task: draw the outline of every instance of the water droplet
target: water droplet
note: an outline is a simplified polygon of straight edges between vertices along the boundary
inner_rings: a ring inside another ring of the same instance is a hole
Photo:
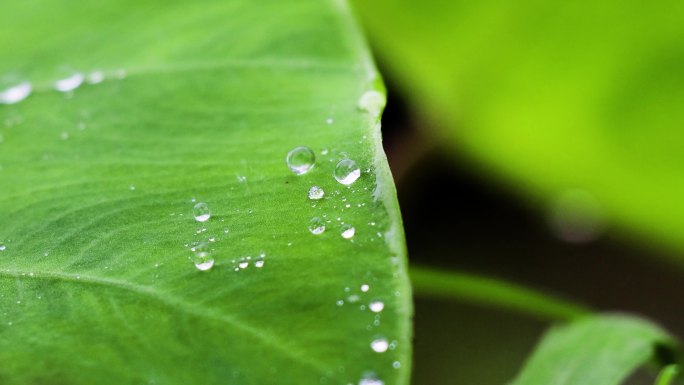
[[[549,220],[553,230],[559,238],[568,242],[575,243],[587,243],[600,238],[604,231],[606,226],[605,216],[601,204],[590,192],[580,189],[572,189],[564,192],[554,201],[550,211]]]
[[[309,199],[314,200],[318,200],[323,198],[325,194],[324,190],[320,187],[316,186],[312,186],[309,191],[308,194]]]
[[[343,306],[344,304],[344,300],[340,299],[341,300],[337,300],[336,303],[337,306]]]
[[[384,308],[384,303],[381,301],[376,300],[376,301],[371,302],[369,305],[369,309],[374,312],[377,313],[381,312]]]
[[[211,237],[209,237],[208,240],[210,242],[215,242],[216,240],[217,239],[213,236]]]
[[[315,155],[313,151],[307,147],[301,146],[293,149],[287,154],[286,161],[287,165],[292,172],[298,175],[305,174],[313,168],[315,164]]]
[[[355,303],[359,301],[360,297],[358,295],[354,294],[349,296],[348,295],[347,301],[351,303]]]
[[[375,374],[371,373],[367,373],[361,378],[358,384],[359,385],[384,385],[384,382],[378,378]]]
[[[229,229],[225,228],[227,229],[224,229],[224,234],[228,234],[229,233]]]
[[[363,94],[359,100],[357,105],[359,109],[367,112],[373,114],[379,114],[381,109],[385,104],[385,96],[379,92],[374,90],[369,90]]]
[[[132,185],[129,186],[130,191],[134,191],[136,190],[136,186]]]
[[[344,185],[350,185],[356,181],[361,175],[361,171],[356,162],[350,159],[342,159],[336,166],[334,172],[334,176],[336,180],[340,183]]]
[[[245,257],[241,257],[238,263],[238,268],[241,269],[245,269],[249,266],[249,262]]]
[[[193,209],[193,214],[196,221],[201,222],[205,222],[210,219],[211,215],[210,209],[209,208],[207,204],[203,202],[200,202],[195,205]]]
[[[246,182],[247,179],[246,176],[239,175],[236,177],[239,183],[243,183]]]
[[[386,338],[379,338],[374,340],[373,340],[370,345],[372,350],[378,353],[383,353],[387,351],[389,347],[389,344]]]
[[[60,134],[60,138],[63,140],[68,140],[69,138],[69,133],[67,132],[63,132]]]
[[[354,237],[355,235],[355,228],[350,225],[347,224],[343,226],[343,230],[342,231],[341,236],[346,239],[350,239]]]
[[[326,120],[326,123],[329,125],[331,125],[335,122],[334,121],[332,117],[328,117]]]
[[[401,363],[398,361],[394,361],[392,364],[393,368],[398,369],[401,367]]]
[[[362,284],[360,288],[361,291],[364,292],[368,292],[370,288],[368,284]]]
[[[87,80],[89,84],[97,84],[101,83],[104,79],[105,77],[103,72],[98,70],[92,72],[88,74],[88,76]]]
[[[0,251],[5,251],[6,249],[6,245],[4,243],[0,243]]]
[[[327,155],[329,152],[330,151],[326,148],[325,148],[321,150],[321,154],[323,155]]]
[[[256,259],[254,263],[254,266],[257,268],[261,268],[264,266],[265,262],[265,257],[266,257],[265,253],[261,253]]]
[[[85,79],[85,76],[80,72],[72,72],[67,76],[58,80],[54,83],[54,87],[57,91],[62,92],[69,92],[74,90],[81,86]]]
[[[322,234],[325,230],[326,229],[325,224],[323,220],[317,217],[311,219],[309,226],[309,230],[312,234],[317,235]]]
[[[194,254],[192,260],[198,270],[202,271],[206,271],[210,269],[214,266],[214,259],[211,255],[210,249],[208,243],[204,241],[201,241],[194,244],[191,250]]]
[[[6,76],[0,79],[0,104],[15,104],[27,98],[32,93],[32,86],[30,82],[22,80],[15,76],[9,75],[11,76]]]

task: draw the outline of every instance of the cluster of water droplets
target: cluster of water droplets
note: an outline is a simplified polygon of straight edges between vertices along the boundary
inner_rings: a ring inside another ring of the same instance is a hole
[[[51,86],[54,90],[65,94],[70,97],[76,89],[86,83],[93,85],[103,82],[107,77],[104,71],[100,70],[95,70],[89,73],[74,70],[68,67],[62,67],[57,70],[57,79],[53,82]],[[33,83],[25,78],[15,74],[8,74],[0,77],[0,104],[16,104],[28,98],[34,90]],[[114,79],[121,79],[125,78],[127,74],[125,70],[120,69],[110,73],[110,77]]]

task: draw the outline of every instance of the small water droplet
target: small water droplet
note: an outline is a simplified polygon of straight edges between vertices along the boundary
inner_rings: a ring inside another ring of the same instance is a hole
[[[370,288],[368,284],[363,284],[360,286],[360,290],[363,292],[368,292]]]
[[[373,340],[370,345],[372,350],[378,353],[383,353],[387,351],[389,347],[389,344],[386,338],[378,338],[374,340]]]
[[[348,295],[347,301],[351,303],[355,303],[359,301],[360,297],[358,295],[354,294],[349,296]]]
[[[201,222],[205,222],[210,219],[211,215],[210,209],[209,208],[207,204],[203,202],[200,202],[195,205],[193,209],[193,214],[196,221]]]
[[[392,364],[393,368],[398,369],[401,367],[401,363],[398,361],[394,361]]]
[[[334,121],[332,117],[328,117],[326,120],[326,123],[329,125],[331,125],[335,122]]]
[[[381,109],[385,104],[385,96],[379,92],[374,90],[369,90],[364,93],[360,98],[357,105],[359,109],[367,112],[373,114],[379,114]]]
[[[343,306],[344,304],[344,300],[340,299],[341,300],[337,300],[336,303],[337,306]]]
[[[249,265],[249,261],[248,263],[247,258],[243,257],[239,260],[238,264],[238,268],[241,269],[246,269]]]
[[[85,76],[80,72],[72,72],[68,75],[58,80],[54,83],[54,87],[57,91],[62,92],[70,92],[76,89],[81,86],[85,79]]]
[[[312,219],[311,220],[309,226],[309,230],[312,234],[317,235],[321,234],[325,231],[326,227],[324,221],[320,218],[316,217]]]
[[[224,234],[228,234],[229,233],[229,229],[225,228],[227,229],[224,229]]]
[[[380,379],[373,373],[367,373],[362,377],[358,383],[358,385],[384,385],[384,382]]]
[[[4,243],[0,243],[0,251],[5,251],[6,249],[6,245]]]
[[[60,138],[63,140],[68,140],[69,138],[69,133],[67,132],[63,132],[60,134]]]
[[[129,188],[131,191],[135,191],[136,190],[136,186],[132,185],[130,185]]]
[[[246,182],[247,179],[246,176],[242,176],[240,175],[236,177],[238,178],[237,179],[239,183],[243,183]]]
[[[298,175],[305,174],[313,168],[315,164],[315,155],[313,151],[307,147],[301,146],[293,149],[287,154],[286,161],[287,165],[292,172]]]
[[[265,253],[261,253],[256,259],[254,263],[254,266],[257,268],[261,268],[264,266],[265,262],[265,257],[266,257]]]
[[[348,224],[347,224],[342,227],[342,229],[341,236],[346,239],[350,239],[354,237],[355,235],[355,228]]]
[[[320,187],[316,186],[312,186],[309,191],[308,194],[309,199],[314,200],[318,200],[323,198],[325,194],[324,190]]]
[[[350,185],[355,182],[361,175],[361,171],[356,162],[350,159],[342,159],[336,166],[334,170],[334,176],[336,180],[340,183],[344,185]]]
[[[369,305],[369,309],[374,312],[377,313],[381,312],[384,308],[384,303],[381,301],[376,300],[376,301],[371,302]]]
[[[22,101],[30,95],[32,91],[32,86],[30,82],[21,79],[12,75],[8,75],[0,79],[0,104],[14,104]]]
[[[210,242],[215,242],[216,240],[217,239],[213,236],[211,237],[209,237],[208,240]]]
[[[329,152],[330,151],[326,148],[325,148],[321,150],[321,155],[327,155]]]
[[[104,79],[105,77],[103,72],[99,70],[97,70],[88,74],[87,80],[89,84],[97,84],[101,83]]]
[[[214,259],[211,255],[210,249],[208,243],[204,241],[201,241],[194,244],[191,250],[194,254],[192,260],[198,270],[202,271],[206,271],[210,269],[214,266]]]

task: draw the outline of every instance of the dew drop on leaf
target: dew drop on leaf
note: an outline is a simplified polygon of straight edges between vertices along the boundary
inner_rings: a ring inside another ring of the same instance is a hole
[[[286,162],[289,169],[294,173],[298,175],[304,174],[308,172],[314,167],[315,163],[315,155],[313,151],[309,148],[304,146],[300,146],[295,148],[288,153],[286,158]]]
[[[360,98],[358,102],[358,108],[363,111],[373,114],[379,114],[380,111],[385,102],[385,98],[380,92],[373,90],[369,90],[363,94]]]
[[[315,217],[310,221],[309,228],[309,230],[312,234],[317,235],[322,234],[325,230],[326,229],[324,221],[321,218]]]
[[[338,162],[334,170],[334,176],[336,180],[340,183],[344,185],[350,185],[355,182],[361,175],[361,171],[356,162],[350,159],[344,159]]]
[[[347,224],[343,226],[343,229],[341,233],[341,236],[346,239],[350,239],[354,237],[355,235],[355,228],[350,225]]]
[[[212,257],[208,243],[204,241],[201,241],[194,244],[191,250],[194,254],[192,260],[198,270],[202,271],[206,271],[210,269],[214,266],[214,258]]]
[[[320,187],[316,186],[312,186],[309,191],[308,194],[309,199],[314,200],[319,200],[323,198],[325,194],[324,190]]]
[[[30,82],[19,79],[13,76],[4,76],[0,81],[0,104],[15,104],[27,98],[32,93],[32,86]]]
[[[383,353],[387,351],[389,347],[389,344],[386,338],[378,338],[374,340],[373,340],[370,345],[372,350],[378,353]]]
[[[196,221],[201,222],[205,222],[210,219],[211,215],[211,214],[210,210],[207,204],[203,202],[199,202],[194,206],[193,210],[193,214]]]
[[[374,312],[377,313],[381,312],[384,308],[384,303],[381,301],[375,300],[377,301],[372,301],[369,305],[369,309]]]
[[[384,382],[375,375],[376,374],[370,373],[366,373],[361,379],[358,383],[358,385],[384,385]]]
[[[54,88],[60,92],[68,92],[72,91],[76,89],[82,85],[85,79],[84,73],[79,72],[70,72],[68,75],[54,82]]]

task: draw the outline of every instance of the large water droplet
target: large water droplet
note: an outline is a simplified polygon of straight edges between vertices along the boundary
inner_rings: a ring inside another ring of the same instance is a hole
[[[336,166],[334,170],[334,176],[336,180],[340,183],[344,185],[350,185],[356,181],[361,175],[361,171],[356,162],[350,159],[342,159]]]
[[[375,114],[379,114],[381,110],[385,103],[385,97],[380,92],[373,90],[369,90],[362,95],[358,102],[358,108],[369,113]]]
[[[210,209],[209,208],[207,204],[203,202],[200,202],[195,205],[193,209],[193,214],[196,221],[201,222],[205,222],[210,219],[211,215]]]
[[[373,340],[370,345],[372,350],[378,353],[383,353],[387,351],[389,347],[389,344],[386,338],[378,338],[374,340]]]
[[[313,168],[315,164],[315,155],[313,151],[307,147],[301,146],[293,149],[287,154],[286,161],[287,165],[292,172],[298,175],[305,174]]]
[[[54,87],[57,91],[64,92],[68,92],[72,91],[76,89],[82,85],[85,79],[84,73],[79,72],[70,72],[69,75],[62,78],[58,80],[54,83]]]
[[[208,243],[204,241],[200,241],[193,245],[191,250],[194,254],[192,260],[198,270],[205,271],[211,269],[214,265],[214,258],[211,256],[210,247]]]
[[[372,301],[369,305],[369,309],[374,312],[377,313],[381,312],[384,308],[384,304],[382,301],[376,300],[377,301]]]
[[[371,373],[368,373],[363,376],[359,382],[358,385],[384,385],[384,382],[378,378],[375,374]]]
[[[15,104],[27,98],[32,93],[32,86],[30,82],[18,78],[14,76],[4,76],[0,81],[0,104]]]
[[[370,288],[371,287],[367,284],[363,284],[360,286],[360,290],[363,292],[368,292]]]
[[[309,199],[314,200],[318,200],[323,198],[325,194],[324,190],[320,187],[316,186],[312,186],[309,191],[308,194]]]
[[[344,225],[342,229],[341,236],[346,239],[350,239],[354,237],[355,235],[355,228],[350,225],[346,224],[347,225]]]
[[[311,220],[309,226],[309,230],[312,234],[317,235],[321,234],[325,231],[326,227],[325,226],[325,222],[320,218],[316,217],[312,219]]]

